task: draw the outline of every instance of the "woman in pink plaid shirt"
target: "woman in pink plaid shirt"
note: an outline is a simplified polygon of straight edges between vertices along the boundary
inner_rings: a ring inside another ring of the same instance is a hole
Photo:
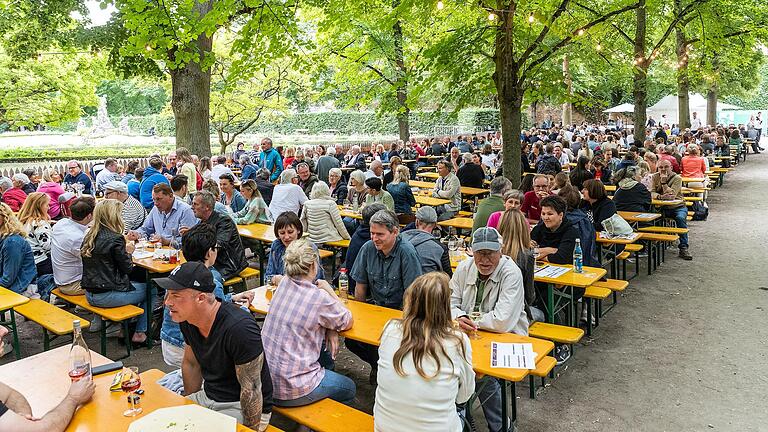
[[[300,239],[289,244],[284,256],[285,274],[273,296],[262,333],[263,345],[273,384],[273,396],[275,405],[288,407],[306,405],[327,397],[343,403],[351,403],[356,393],[355,383],[349,378],[333,372],[333,360],[338,350],[338,333],[352,327],[353,321],[351,313],[343,304],[327,281],[321,279],[314,283],[317,272],[317,254],[308,240]],[[324,352],[324,347],[330,354]]]

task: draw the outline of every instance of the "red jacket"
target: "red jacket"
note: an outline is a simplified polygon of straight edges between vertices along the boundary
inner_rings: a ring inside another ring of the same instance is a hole
[[[672,167],[672,169],[675,173],[680,174],[681,170],[677,160],[674,156],[664,153],[663,153],[659,155],[659,156],[661,160],[666,160],[670,162]]]
[[[27,195],[23,190],[19,188],[13,187],[5,192],[2,196],[2,201],[10,207],[13,212],[18,212],[21,207],[26,199]]]

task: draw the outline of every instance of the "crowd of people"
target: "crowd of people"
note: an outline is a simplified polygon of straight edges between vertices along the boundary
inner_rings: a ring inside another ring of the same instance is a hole
[[[543,287],[533,282],[534,259],[570,264],[577,239],[583,249],[584,265],[600,267],[594,233],[604,231],[619,210],[649,212],[652,199],[680,200],[680,206],[665,206],[662,211],[681,227],[687,226],[681,176],[702,178],[719,146],[741,145],[742,131],[737,127],[658,132],[638,146],[628,134],[583,126],[524,131],[521,137],[524,180],[517,190],[501,175],[500,133],[393,142],[387,151],[382,144],[366,152],[356,145],[345,151],[341,145],[277,149],[268,137],[248,151],[239,143],[232,159],[221,156],[200,159],[179,147],[165,159],[153,154],[144,169],[134,160],[124,168],[111,158],[87,174],[79,161],[68,161],[66,176],[52,170],[20,173],[0,180],[0,274],[0,285],[13,291],[48,300],[54,287],[69,295],[85,294],[88,303],[105,308],[133,304],[145,310],[137,319],[132,343],[145,343],[154,307],[164,307],[161,334],[163,360],[181,371],[164,383],[197,403],[235,417],[246,425],[264,431],[270,420],[272,406],[301,406],[326,397],[350,404],[357,394],[354,380],[333,371],[341,333],[353,326],[353,318],[332,287],[339,275],[325,273],[317,248],[324,243],[350,240],[341,271],[349,275],[350,293],[356,300],[403,311],[403,318],[384,327],[379,347],[346,338],[345,347],[370,366],[369,383],[378,385],[374,410],[377,430],[401,430],[404,424],[420,430],[461,430],[464,404],[477,388],[489,431],[502,429],[501,387],[494,378],[474,376],[468,333],[482,330],[527,335],[530,323],[543,319]],[[267,282],[277,287],[262,329],[247,309],[254,295],[249,292],[233,295],[223,292],[223,282],[250,266],[237,224],[270,223],[275,234],[263,273]],[[489,196],[478,203],[469,242],[471,256],[452,271],[449,252],[437,222],[455,217],[462,208],[461,186],[482,188],[490,180]],[[181,250],[187,261],[166,277],[155,279],[165,297],[148,302],[146,274],[132,263],[135,242],[143,239]],[[435,155],[438,177],[430,194],[450,203],[417,208],[409,182],[428,157]],[[94,317],[91,332],[108,325],[107,332],[121,337],[118,327]],[[687,235],[680,235],[679,257],[689,260]],[[360,219],[340,216],[339,204],[360,212]],[[568,358],[567,345],[558,345],[555,355],[561,363]],[[607,184],[617,186],[613,200],[607,198]]]

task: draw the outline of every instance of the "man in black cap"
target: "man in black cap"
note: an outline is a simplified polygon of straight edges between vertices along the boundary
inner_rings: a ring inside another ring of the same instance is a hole
[[[271,382],[264,358],[260,330],[254,318],[236,305],[218,300],[213,293],[215,285],[210,271],[202,262],[187,262],[178,267],[166,278],[155,279],[158,285],[168,291],[165,302],[174,321],[179,323],[186,344],[182,365],[185,395],[197,404],[233,417],[246,426],[258,430],[266,430],[266,424],[260,425],[263,406],[262,386],[271,388]]]

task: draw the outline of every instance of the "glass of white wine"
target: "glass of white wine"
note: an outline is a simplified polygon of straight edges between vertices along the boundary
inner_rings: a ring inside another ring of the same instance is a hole
[[[469,318],[472,320],[476,327],[477,327],[479,322],[482,317],[482,313],[478,310],[474,310],[469,314]],[[470,339],[480,339],[480,337],[476,329],[470,334]]]

